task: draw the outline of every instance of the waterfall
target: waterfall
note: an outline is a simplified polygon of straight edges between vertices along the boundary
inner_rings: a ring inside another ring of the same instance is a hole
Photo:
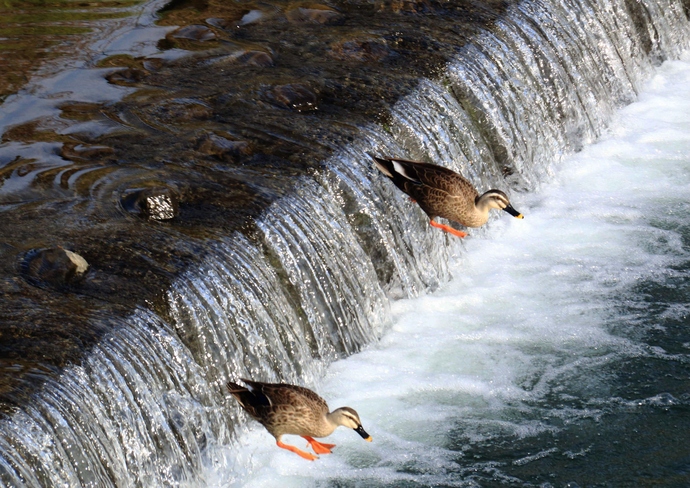
[[[188,350],[157,316],[142,310],[132,316],[128,327],[120,327],[94,349],[82,365],[66,371],[60,381],[49,381],[31,405],[2,422],[2,448],[2,481],[5,486],[89,486],[98,487],[111,485],[170,486],[193,478],[200,465],[201,454],[210,440],[217,442],[227,438],[226,415],[216,402],[200,368],[193,360]]]
[[[526,0],[509,6],[507,15],[459,49],[456,59],[433,79],[420,80],[418,89],[392,107],[386,123],[359,127],[360,138],[323,163],[311,177],[304,177],[291,194],[275,202],[245,235],[235,234],[207,243],[203,261],[177,278],[167,293],[167,313],[138,310],[123,324],[102,319],[111,330],[80,365],[67,368],[57,380],[50,380],[29,406],[19,408],[0,422],[0,480],[4,486],[178,486],[193,483],[216,446],[229,443],[245,417],[224,391],[226,381],[242,376],[316,386],[326,364],[360,350],[380,338],[388,323],[389,299],[421,295],[450,280],[449,257],[462,252],[463,241],[430,229],[423,213],[373,169],[368,154],[384,154],[438,162],[463,173],[478,189],[501,188],[513,193],[533,190],[550,175],[554,162],[599,137],[615,109],[635,99],[638,87],[655,64],[687,48],[690,32],[682,2],[670,0],[625,1]]]

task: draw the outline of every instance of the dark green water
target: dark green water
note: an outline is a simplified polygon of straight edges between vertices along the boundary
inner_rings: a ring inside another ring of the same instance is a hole
[[[0,5],[0,102],[23,87],[29,80],[31,76],[39,72],[47,63],[54,62],[61,58],[71,58],[87,45],[94,31],[109,20],[122,18],[132,15],[132,7],[139,4],[142,0],[99,0],[95,1],[53,0],[4,0]]]

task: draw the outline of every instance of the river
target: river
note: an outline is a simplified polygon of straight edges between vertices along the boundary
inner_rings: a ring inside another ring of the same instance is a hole
[[[688,326],[690,287],[690,52],[680,60],[664,63],[645,86],[638,101],[619,111],[603,139],[554,166],[554,176],[535,193],[520,195],[513,205],[527,216],[522,221],[503,216],[485,234],[465,240],[464,251],[452,258],[453,281],[435,293],[420,298],[396,301],[392,306],[393,324],[377,345],[331,365],[318,389],[334,408],[345,404],[357,409],[374,442],[369,444],[342,427],[330,439],[339,446],[331,454],[311,463],[275,447],[272,436],[253,421],[235,443],[215,453],[205,481],[216,486],[537,486],[541,487],[614,486],[687,486],[690,482],[687,433],[690,429],[690,330]],[[302,439],[286,437],[301,448]]]
[[[687,389],[688,151],[689,4],[680,0],[393,1],[341,0],[336,6],[208,0],[142,3],[137,19],[118,11],[75,57],[54,57],[20,90],[13,84],[0,110],[0,296],[0,482],[6,486],[482,486],[687,486]],[[333,437],[336,451],[311,464],[276,447],[268,433],[245,416],[223,385],[239,377],[297,383],[316,389],[335,407],[345,404],[357,409],[375,442],[369,444],[341,428]],[[478,189],[503,188],[526,218],[520,221],[501,215],[463,241],[431,228],[422,211],[373,168],[368,153],[432,161],[462,172]]]

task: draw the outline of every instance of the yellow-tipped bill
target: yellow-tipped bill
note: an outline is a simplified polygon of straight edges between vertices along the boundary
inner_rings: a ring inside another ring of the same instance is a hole
[[[365,441],[372,442],[372,438],[369,434],[365,432],[362,426],[361,425],[354,429]]]
[[[524,219],[524,216],[516,210],[510,205],[509,205],[502,209],[505,211],[516,218],[523,219]]]

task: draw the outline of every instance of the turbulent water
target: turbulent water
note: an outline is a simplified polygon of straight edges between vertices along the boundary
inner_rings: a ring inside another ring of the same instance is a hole
[[[688,328],[690,246],[690,52],[682,60],[664,63],[646,86],[638,101],[619,112],[606,137],[553,168],[556,176],[535,193],[518,196],[513,204],[527,215],[523,222],[503,217],[483,237],[466,240],[466,251],[452,260],[453,282],[430,296],[396,302],[392,307],[393,325],[377,345],[331,365],[319,389],[334,407],[347,404],[357,409],[374,441],[366,444],[352,432],[341,429],[330,438],[338,445],[334,453],[311,463],[275,447],[271,436],[254,422],[239,438],[216,456],[205,481],[212,485],[253,486],[543,486],[687,486],[690,482],[687,433],[690,428],[690,332]],[[302,439],[289,439],[301,447]]]
[[[603,142],[593,145],[618,108],[634,100],[657,60],[677,58],[688,45],[689,26],[681,3],[662,0],[655,2],[518,2],[509,7],[505,16],[460,50],[457,59],[394,106],[383,124],[357,127],[361,137],[300,179],[289,196],[274,200],[246,234],[233,233],[206,241],[198,261],[164,290],[165,314],[139,307],[125,323],[102,319],[108,331],[82,362],[48,378],[34,402],[0,421],[0,479],[6,486],[162,486],[310,484],[341,486],[467,486],[506,483],[560,486],[572,481],[582,484],[686,484],[687,455],[674,449],[686,431],[687,334],[684,330],[688,244],[686,195],[688,138],[688,61],[669,61],[658,70],[639,102],[622,111]],[[276,448],[271,437],[245,417],[222,385],[239,376],[295,382],[318,388],[334,407],[341,403],[357,408],[375,441],[371,445],[340,429],[334,437],[337,451],[312,464]],[[478,188],[503,187],[527,218],[521,222],[502,216],[464,242],[430,228],[423,213],[373,170],[367,152],[430,160],[461,170]]]

